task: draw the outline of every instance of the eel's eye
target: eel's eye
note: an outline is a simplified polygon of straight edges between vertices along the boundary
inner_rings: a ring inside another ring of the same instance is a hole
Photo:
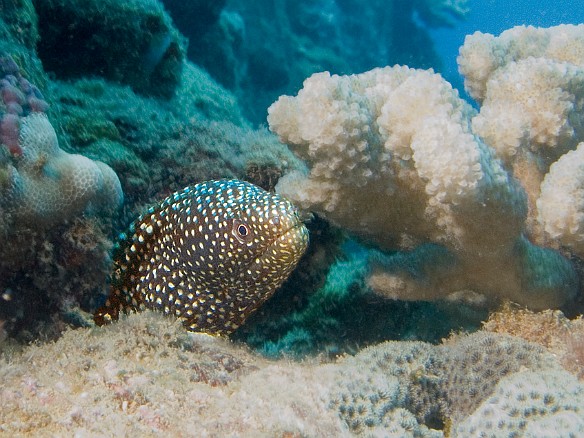
[[[235,237],[242,243],[248,242],[252,237],[252,231],[248,225],[238,220],[234,220],[232,232]]]
[[[239,224],[237,228],[237,231],[240,236],[244,238],[249,234],[249,228],[244,224]]]

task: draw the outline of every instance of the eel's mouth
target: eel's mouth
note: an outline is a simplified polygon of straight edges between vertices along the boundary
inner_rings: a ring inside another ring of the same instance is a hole
[[[284,231],[269,245],[264,254],[265,257],[271,257],[271,258],[279,261],[281,265],[286,265],[288,264],[295,265],[307,249],[309,241],[309,233],[304,223],[298,220],[298,221]]]
[[[285,241],[293,243],[299,250],[299,252],[303,254],[307,247],[309,242],[309,233],[307,228],[302,221],[298,220],[298,222],[289,228],[280,235],[275,241]]]
[[[282,232],[275,238],[268,248],[268,250],[275,245],[281,245],[293,247],[302,255],[308,246],[309,240],[309,233],[304,220],[301,216],[298,210],[294,208],[291,214],[286,217],[286,226]],[[278,221],[282,221],[279,217]]]
[[[272,282],[274,287],[278,287],[284,281],[297,265],[300,259],[307,249],[309,242],[309,234],[308,230],[302,221],[298,220],[291,221],[290,226],[286,228],[274,238],[261,254],[260,253],[246,270],[251,275],[254,282]]]

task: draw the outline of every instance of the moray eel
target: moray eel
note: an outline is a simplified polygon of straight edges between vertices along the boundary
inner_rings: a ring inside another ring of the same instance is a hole
[[[229,334],[241,325],[249,315],[270,297],[294,269],[308,244],[308,231],[300,219],[296,209],[288,200],[246,182],[235,180],[214,180],[188,187],[169,196],[159,205],[151,208],[134,222],[128,233],[122,235],[116,252],[110,294],[104,306],[97,311],[93,319],[99,326],[118,318],[120,312],[126,313],[147,307],[180,317],[189,330],[214,334]]]

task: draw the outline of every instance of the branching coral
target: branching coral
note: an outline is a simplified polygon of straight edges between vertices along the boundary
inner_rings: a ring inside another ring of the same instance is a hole
[[[486,98],[487,94],[488,82],[500,68],[513,64],[521,60],[531,59],[545,59],[552,62],[580,65],[584,64],[584,25],[561,25],[544,29],[531,26],[518,26],[503,32],[499,37],[479,32],[466,37],[465,44],[461,47],[458,61],[460,72],[464,75],[466,89],[473,98],[482,103]]]
[[[523,235],[527,204],[524,190],[505,168],[493,150],[471,131],[471,118],[475,113],[440,76],[432,72],[393,66],[353,76],[332,76],[327,73],[316,74],[306,80],[297,97],[283,96],[270,107],[268,120],[271,129],[307,163],[308,169],[303,173],[291,173],[279,181],[278,189],[303,207],[318,212],[339,225],[384,248],[405,249],[432,242],[447,248],[455,261],[445,266],[435,259],[439,269],[426,269],[426,279],[406,274],[400,266],[385,265],[371,275],[370,285],[388,295],[405,299],[436,299],[457,292],[470,290],[493,297],[504,296],[535,308],[561,306],[576,293],[576,276],[570,264],[555,251],[534,246]]]
[[[471,96],[481,104],[480,112],[472,121],[473,130],[495,149],[497,154],[521,181],[529,196],[529,233],[539,242],[554,241],[568,247],[579,255],[584,255],[581,243],[584,237],[578,224],[583,211],[577,198],[577,187],[583,183],[580,169],[584,164],[582,152],[576,152],[560,159],[584,140],[584,25],[561,25],[549,28],[518,27],[505,31],[498,37],[478,32],[467,37],[458,58],[461,73],[465,76],[465,86]],[[554,172],[549,168],[557,161]]]
[[[565,154],[552,164],[540,187],[541,193],[536,202],[538,213],[538,219],[544,230],[550,238],[558,241],[580,256],[584,255],[584,142],[579,144],[577,148]]]

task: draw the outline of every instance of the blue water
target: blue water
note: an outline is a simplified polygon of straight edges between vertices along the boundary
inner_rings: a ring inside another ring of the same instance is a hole
[[[446,79],[458,88],[462,90],[462,80],[458,72],[456,60],[459,48],[463,43],[466,35],[479,31],[498,35],[505,30],[518,25],[529,25],[545,27],[554,26],[560,24],[577,24],[584,23],[584,0],[469,0],[470,11],[466,20],[460,22],[455,28],[442,28],[429,30],[434,42],[436,50],[442,59],[443,65],[441,72]]]

